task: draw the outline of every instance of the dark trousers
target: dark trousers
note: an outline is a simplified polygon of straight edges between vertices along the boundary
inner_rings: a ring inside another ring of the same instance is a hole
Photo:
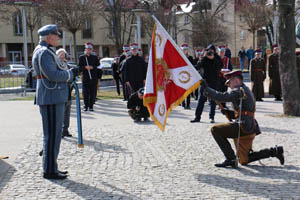
[[[97,82],[94,82],[90,83],[83,83],[83,92],[84,102],[85,108],[93,108],[93,105],[95,101],[97,86]]]
[[[183,100],[182,105],[184,108],[189,107],[190,107],[190,101],[191,95],[188,95],[184,101]]]
[[[205,102],[207,101],[207,97],[205,97],[203,93],[203,89],[204,88],[200,87],[200,98],[199,96],[197,107],[195,113],[195,119],[199,119],[200,121],[202,113],[204,108]],[[209,117],[210,119],[214,119],[216,106],[216,102],[213,100],[209,100],[210,104],[210,108]]]
[[[116,89],[119,96],[120,94],[120,84],[121,80],[120,77],[116,76],[118,77],[114,77],[115,82],[116,86]]]
[[[132,88],[132,93],[133,93],[139,90],[139,89],[144,87],[144,85],[143,81],[135,82],[131,82],[130,80],[131,90]]]
[[[43,169],[44,173],[57,173],[58,168],[57,164],[57,160],[59,152],[61,140],[62,132],[62,127],[64,115],[64,109],[65,103],[60,103],[62,104],[42,105],[39,106],[43,124]]]
[[[231,145],[227,139],[228,138],[238,138],[238,135],[239,127],[237,123],[222,123],[224,124],[219,124],[214,126],[211,128],[211,132],[215,140],[222,151],[227,160],[234,160],[236,157]],[[248,135],[241,130],[240,133],[240,137]]]
[[[67,132],[70,124],[70,116],[71,110],[72,100],[70,100],[65,103],[64,118],[63,128],[63,132]]]

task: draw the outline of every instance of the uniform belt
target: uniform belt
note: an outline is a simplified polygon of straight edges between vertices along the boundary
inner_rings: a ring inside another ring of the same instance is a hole
[[[43,75],[38,75],[37,74],[36,79],[45,79],[47,78]]]
[[[242,110],[241,115],[245,115],[249,116],[254,117],[254,112],[247,111],[243,111]],[[238,111],[235,112],[236,118],[238,115]]]
[[[266,71],[263,69],[254,69],[254,71]]]

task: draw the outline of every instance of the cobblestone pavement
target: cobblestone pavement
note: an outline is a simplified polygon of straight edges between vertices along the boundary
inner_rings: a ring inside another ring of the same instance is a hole
[[[67,138],[62,140],[59,164],[61,170],[68,170],[70,175],[67,180],[59,181],[50,181],[42,178],[41,157],[37,156],[42,146],[41,131],[41,126],[37,128],[30,143],[17,158],[0,181],[0,199],[6,200],[13,199],[111,199],[300,199],[300,156],[299,152],[300,138],[300,119],[277,116],[282,112],[281,102],[275,102],[271,99],[265,99],[265,102],[258,102],[256,116],[263,133],[254,140],[254,149],[258,150],[276,145],[283,145],[285,149],[286,162],[285,166],[281,166],[276,158],[265,159],[261,163],[255,162],[248,166],[242,166],[238,169],[225,169],[215,168],[214,164],[224,159],[219,149],[210,134],[210,125],[208,117],[208,106],[205,107],[201,123],[190,124],[189,120],[193,119],[194,110],[184,110],[180,107],[176,108],[169,117],[166,130],[163,134],[152,122],[133,123],[129,118],[123,101],[98,101],[94,113],[88,112],[83,114],[84,148],[77,148],[77,137]],[[75,137],[76,129],[76,117],[72,114],[71,125],[71,132]],[[216,123],[226,122],[226,118],[217,111],[216,118]],[[32,106],[30,102],[21,102],[26,106]],[[195,108],[197,102],[193,101],[191,106]]]

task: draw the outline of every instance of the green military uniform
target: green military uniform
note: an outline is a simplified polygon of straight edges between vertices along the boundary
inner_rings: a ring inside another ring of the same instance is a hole
[[[229,91],[222,93],[208,87],[204,87],[205,91],[204,93],[207,97],[217,101],[224,102],[232,102],[235,111],[225,110],[227,112],[221,112],[227,115],[230,119],[239,119],[239,113],[241,113],[240,132],[240,136],[242,141],[244,138],[251,143],[245,146],[251,147],[247,149],[246,156],[239,163],[244,164],[265,158],[276,157],[280,160],[282,165],[284,163],[283,152],[283,147],[278,147],[267,149],[262,150],[258,152],[252,152],[252,142],[255,136],[261,133],[259,126],[257,122],[254,117],[256,103],[253,95],[249,88],[242,82],[239,86]],[[211,130],[213,136],[223,153],[226,158],[225,162],[221,164],[216,164],[217,167],[236,166],[233,161],[235,161],[236,157],[234,152],[227,138],[238,138],[239,130],[239,125],[238,120],[228,123],[219,124],[212,127]],[[237,76],[236,74],[241,77],[241,70],[228,73]],[[244,146],[239,145],[241,150],[245,151]],[[241,107],[241,111],[239,112],[240,106],[240,101],[242,101]],[[228,79],[229,75],[225,75],[226,79],[231,80]]]
[[[274,53],[269,56],[269,61],[268,66],[270,81],[269,90],[269,94],[275,96],[276,100],[281,100],[281,85],[279,71],[279,57],[278,53]]]
[[[264,97],[264,84],[263,84],[266,77],[266,69],[265,62],[263,58],[255,58],[251,60],[250,65],[250,77],[252,84],[252,91],[257,101],[258,100],[262,100],[260,99]]]

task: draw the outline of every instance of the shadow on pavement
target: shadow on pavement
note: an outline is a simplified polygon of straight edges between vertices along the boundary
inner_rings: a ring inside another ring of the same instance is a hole
[[[106,183],[101,183],[107,187],[110,187],[110,190],[114,191],[116,193],[107,192],[103,190],[93,186],[82,183],[76,182],[72,180],[68,179],[66,179],[62,181],[60,180],[52,180],[51,182],[66,188],[66,190],[68,190],[76,194],[84,199],[96,199],[94,198],[101,199],[140,199],[135,196],[123,190],[111,185]],[[122,193],[120,194],[115,194],[117,193]]]
[[[0,194],[3,189],[8,183],[16,171],[16,169],[14,167],[3,160],[0,160]],[[1,198],[1,194],[0,196]]]
[[[265,178],[271,178],[275,181],[263,182],[244,180],[241,178],[231,177],[227,177],[219,175],[205,174],[196,174],[195,178],[201,183],[202,183],[229,190],[246,194],[252,195],[259,198],[267,198],[292,199],[300,197],[300,189],[299,191],[300,183],[298,182],[300,179],[300,172],[290,172],[289,168],[283,167],[261,166],[247,166],[258,171],[258,174],[245,168],[239,168],[238,170],[243,174],[249,176]],[[278,183],[278,179],[284,180],[283,183]],[[294,181],[297,180],[297,182]]]
[[[290,130],[284,129],[280,129],[268,127],[264,127],[260,126],[261,131],[262,133],[267,132],[275,133],[284,134],[295,134],[297,133]]]
[[[128,153],[127,149],[122,148],[121,146],[115,145],[106,144],[96,141],[94,141],[83,139],[83,143],[85,146],[94,147],[95,150],[98,151],[108,152],[115,153]],[[78,142],[77,137],[67,138],[66,136],[63,140],[70,142],[76,145],[78,144]]]

